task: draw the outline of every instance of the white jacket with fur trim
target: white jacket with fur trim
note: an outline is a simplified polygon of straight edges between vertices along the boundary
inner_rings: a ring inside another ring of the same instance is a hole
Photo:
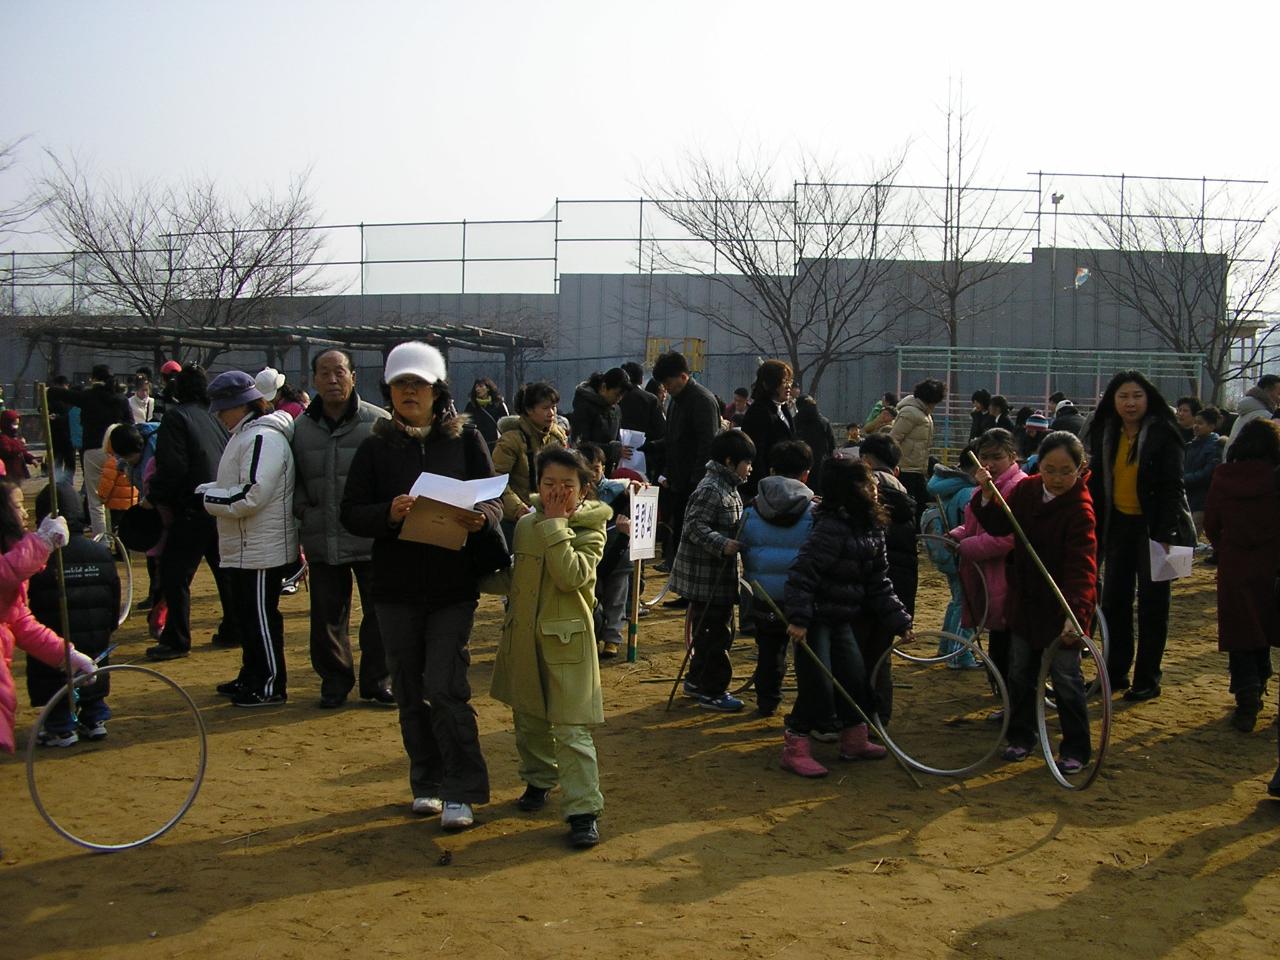
[[[205,510],[217,519],[221,566],[248,569],[269,569],[290,563],[298,558],[298,536],[293,511],[295,465],[290,443],[294,427],[293,419],[287,412],[277,411],[269,414],[247,418],[235,427],[221,457],[215,482],[203,490]]]

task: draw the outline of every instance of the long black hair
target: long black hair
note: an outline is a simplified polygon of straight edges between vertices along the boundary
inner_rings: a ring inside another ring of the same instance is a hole
[[[595,372],[590,375],[587,381],[588,387],[598,393],[602,389],[624,390],[632,383],[626,371],[619,367],[615,367],[603,372]]]
[[[197,403],[207,407],[209,401],[207,390],[209,381],[206,371],[200,365],[192,363],[183,366],[181,370],[175,374],[171,382],[172,398],[176,403]]]
[[[1103,393],[1096,410],[1093,429],[1101,428],[1105,431],[1106,426],[1113,422],[1118,422],[1120,418],[1115,406],[1115,397],[1120,387],[1127,383],[1134,383],[1144,390],[1147,397],[1147,412],[1144,420],[1161,420],[1176,428],[1175,416],[1168,403],[1159,390],[1142,372],[1133,369],[1118,372],[1112,377]]]
[[[18,513],[11,507],[15,491],[19,498],[23,496],[20,484],[8,479],[0,479],[0,549],[6,552],[15,544],[25,536],[27,532]]]
[[[471,402],[476,400],[476,387],[482,384],[486,387],[490,400],[495,404],[504,405],[504,399],[500,393],[497,385],[494,380],[488,377],[480,377],[474,381],[468,398]]]
[[[834,457],[825,462],[822,472],[820,513],[833,513],[842,516],[860,526],[881,529],[887,527],[889,517],[886,508],[866,492],[875,488],[876,482],[871,468],[863,461],[845,457]]]

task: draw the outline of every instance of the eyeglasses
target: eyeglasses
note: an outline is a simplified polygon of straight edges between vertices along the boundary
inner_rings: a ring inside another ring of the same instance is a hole
[[[1040,473],[1045,476],[1065,479],[1077,476],[1080,468],[1058,469],[1045,468],[1041,467]]]

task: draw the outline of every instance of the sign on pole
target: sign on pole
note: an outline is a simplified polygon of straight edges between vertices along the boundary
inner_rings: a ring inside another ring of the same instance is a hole
[[[659,487],[651,486],[632,491],[630,497],[631,519],[631,532],[629,548],[629,560],[636,561],[655,558],[656,552]]]

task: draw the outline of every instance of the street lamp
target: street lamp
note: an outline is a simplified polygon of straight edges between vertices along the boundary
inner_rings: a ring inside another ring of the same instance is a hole
[[[1051,193],[1051,202],[1053,206],[1053,234],[1051,256],[1051,349],[1055,349],[1057,345],[1057,322],[1056,317],[1057,309],[1056,257],[1058,218],[1058,207],[1064,196],[1063,193]]]

